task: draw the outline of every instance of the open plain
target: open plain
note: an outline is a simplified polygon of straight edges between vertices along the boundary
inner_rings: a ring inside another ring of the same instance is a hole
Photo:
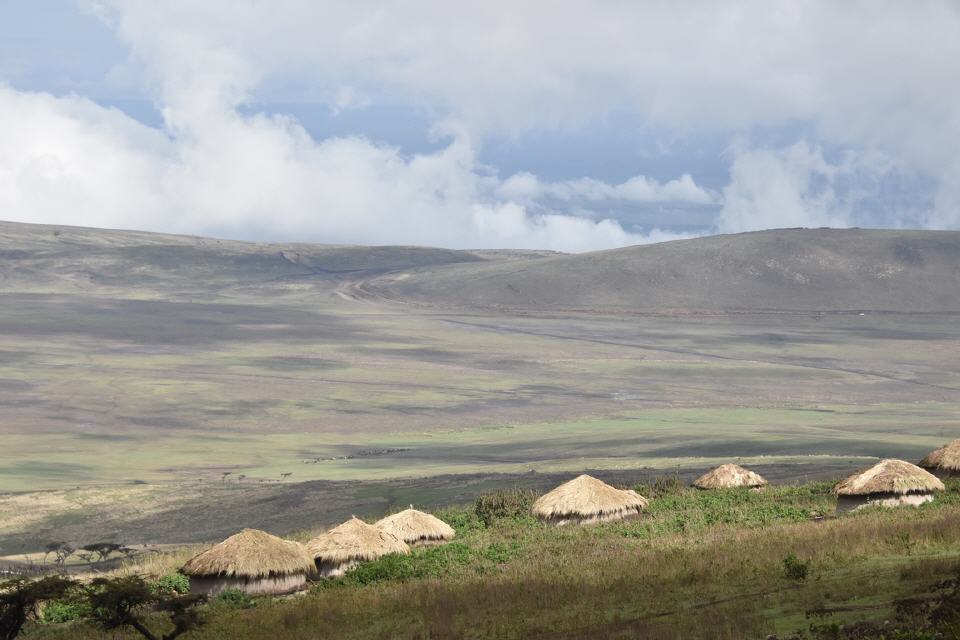
[[[956,364],[960,311],[960,232],[785,230],[691,240],[589,254],[256,244],[144,233],[2,223],[0,229],[0,422],[5,450],[0,467],[0,553],[33,552],[42,538],[87,537],[142,544],[218,539],[246,523],[284,532],[333,523],[348,512],[376,515],[408,501],[437,505],[463,502],[477,486],[548,486],[552,479],[585,468],[638,480],[668,470],[692,473],[730,459],[764,467],[779,479],[834,477],[883,456],[915,459],[960,432],[960,368]]]

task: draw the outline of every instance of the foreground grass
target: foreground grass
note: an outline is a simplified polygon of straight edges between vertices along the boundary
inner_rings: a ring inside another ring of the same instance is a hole
[[[939,502],[916,509],[869,511],[837,518],[811,519],[832,509],[827,483],[748,491],[698,492],[664,484],[640,488],[654,497],[649,514],[639,521],[582,528],[551,528],[523,516],[501,518],[487,526],[468,508],[450,509],[441,514],[457,528],[457,542],[369,563],[340,580],[318,583],[310,593],[296,597],[258,600],[252,608],[232,608],[217,602],[206,609],[207,626],[189,637],[222,639],[409,638],[748,638],[787,633],[806,626],[805,611],[821,608],[836,609],[837,620],[878,618],[888,614],[894,598],[924,593],[931,583],[960,569],[960,496],[956,482]],[[33,638],[126,638],[123,634],[105,636],[87,627],[70,623],[33,628]],[[151,565],[126,569],[160,576],[182,562],[182,555],[156,558]],[[784,559],[792,554],[806,570],[806,578],[784,570]]]

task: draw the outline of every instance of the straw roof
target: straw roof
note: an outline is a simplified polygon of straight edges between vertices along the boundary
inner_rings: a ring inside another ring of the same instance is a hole
[[[939,469],[947,471],[960,471],[960,439],[956,439],[930,453],[921,461],[919,466],[930,469]]]
[[[393,534],[366,523],[353,516],[350,520],[310,540],[306,545],[307,552],[316,560],[333,563],[341,563],[353,560],[372,560],[384,555],[394,553],[407,554],[410,550],[405,542]]]
[[[433,515],[413,509],[411,504],[411,507],[398,513],[386,517],[375,523],[375,527],[392,534],[398,538],[409,544],[424,540],[451,540],[455,535],[454,529],[446,523]]]
[[[904,494],[918,492],[944,491],[944,483],[934,475],[919,467],[906,461],[894,459],[886,459],[866,470],[853,475],[834,486],[833,493],[843,496],[854,496],[881,493]]]
[[[758,487],[768,485],[767,481],[760,475],[735,464],[724,464],[701,476],[693,482],[693,486],[700,489],[714,489],[744,487]]]
[[[245,529],[220,543],[188,560],[180,570],[188,576],[225,576],[251,578],[270,576],[282,576],[300,573],[313,573],[315,566],[313,560],[302,545],[296,542],[288,541],[259,530]]]
[[[648,501],[635,491],[617,489],[595,478],[585,474],[563,484],[536,500],[533,506],[533,513],[541,518],[586,517],[633,511],[638,512],[648,507]]]

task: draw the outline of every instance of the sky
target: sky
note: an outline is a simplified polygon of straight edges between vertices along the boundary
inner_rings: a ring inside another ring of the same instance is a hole
[[[199,234],[233,239],[362,244],[409,244],[467,248],[527,248],[586,251],[711,234],[796,226],[960,229],[960,1],[729,1],[676,2],[604,0],[343,2],[332,0],[0,0],[0,220]]]

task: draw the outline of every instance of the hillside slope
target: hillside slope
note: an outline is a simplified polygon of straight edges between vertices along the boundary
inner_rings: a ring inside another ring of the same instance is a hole
[[[373,247],[289,243],[285,244],[244,242],[178,235],[87,228],[0,222],[0,292],[93,291],[105,289],[134,294],[141,290],[165,292],[180,291],[201,292],[241,285],[247,286],[307,278],[313,280],[339,280],[361,274],[367,275],[440,264],[523,258],[539,255],[535,252],[473,252],[434,248],[397,246]]]
[[[960,231],[934,231],[797,229],[717,236],[583,254],[556,256],[532,262],[460,264],[383,277],[368,284],[368,289],[390,298],[482,307],[611,310],[718,310],[833,310],[952,311],[960,309]]]

